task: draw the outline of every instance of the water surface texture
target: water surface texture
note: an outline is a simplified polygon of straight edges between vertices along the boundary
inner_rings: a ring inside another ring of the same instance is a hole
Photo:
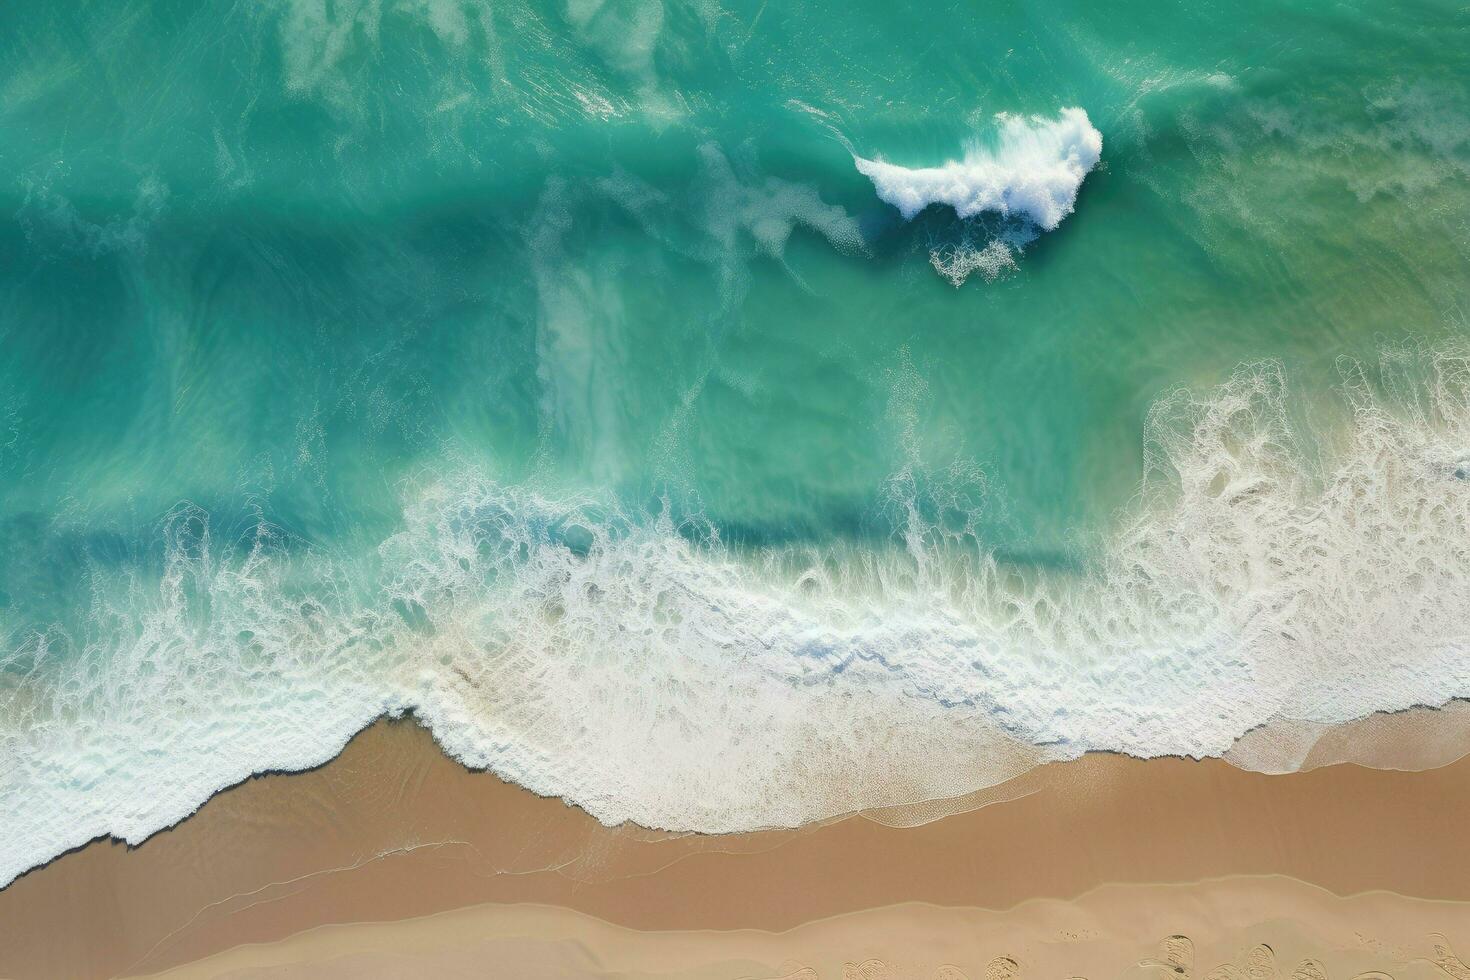
[[[1210,756],[1273,718],[1328,722],[1470,694],[1470,15],[1454,2],[1003,3],[327,0],[59,2],[0,10],[0,842],[0,883],[98,834],[141,840],[252,772],[319,764],[376,715],[412,711],[456,757],[615,821],[713,832],[795,824],[855,808],[964,793],[1037,762],[1097,750]]]

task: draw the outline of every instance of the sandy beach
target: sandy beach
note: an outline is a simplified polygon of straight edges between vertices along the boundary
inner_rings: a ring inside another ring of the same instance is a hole
[[[1458,978],[1468,971],[1444,933],[1465,931],[1465,907],[1376,893],[1342,899],[1293,879],[1236,877],[1187,886],[1106,886],[1072,901],[1034,900],[1007,912],[909,903],[832,917],[778,933],[759,930],[652,932],[627,929],[563,908],[534,905],[482,905],[423,918],[376,924],[320,927],[273,944],[242,946],[154,976],[174,978],[315,976],[337,978],[370,976],[683,977],[701,980],[952,980],[1108,976],[1148,978],[1205,976],[1213,980],[1277,980]]]
[[[1422,771],[1379,770],[1337,760],[1375,753],[1378,764],[1392,762],[1386,737],[1410,727],[1421,764],[1428,745],[1453,758],[1462,719],[1459,712],[1393,715],[1319,736],[1309,770],[1280,776],[1242,770],[1225,762],[1098,755],[1044,767],[948,808],[961,811],[911,827],[919,810],[859,815],[812,827],[713,838],[604,827],[581,811],[452,762],[412,721],[378,723],[357,737],[338,758],[313,772],[260,776],[215,797],[190,819],[134,848],[98,841],[23,877],[0,894],[0,977],[126,977],[179,969],[192,976],[321,975],[308,964],[332,960],[340,976],[365,975],[343,952],[385,948],[381,976],[413,976],[416,957],[446,957],[431,975],[578,975],[613,972],[707,976],[778,976],[809,967],[826,977],[869,956],[894,958],[855,940],[914,929],[931,939],[894,944],[911,953],[947,936],[968,936],[945,962],[975,977],[999,954],[1068,971],[1122,972],[1167,934],[1184,933],[1223,964],[1233,943],[1254,946],[1289,918],[1302,956],[1327,957],[1356,943],[1404,963],[1430,956],[1434,931],[1470,945],[1470,865],[1462,815],[1470,809],[1470,758]],[[474,973],[471,939],[516,946],[535,968]],[[566,958],[572,948],[596,953],[592,962]]]
[[[12,0],[0,15],[0,980],[1470,980],[1470,0],[1132,2],[828,0]]]

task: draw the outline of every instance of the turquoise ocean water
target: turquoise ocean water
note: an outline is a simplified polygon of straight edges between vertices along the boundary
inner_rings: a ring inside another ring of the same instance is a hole
[[[141,839],[251,772],[323,762],[373,716],[413,711],[456,756],[615,820],[710,832],[800,822],[856,807],[966,792],[1037,760],[1095,749],[1207,755],[1276,717],[1327,722],[1470,694],[1470,30],[1470,14],[1454,3],[842,3],[392,0],[65,3],[0,10],[0,824],[0,882],[97,834]],[[906,190],[938,202],[908,218],[890,201]]]

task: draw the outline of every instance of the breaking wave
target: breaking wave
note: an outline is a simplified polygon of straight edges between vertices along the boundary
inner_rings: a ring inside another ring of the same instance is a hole
[[[1008,564],[981,545],[973,481],[901,469],[887,488],[892,544],[735,549],[705,520],[675,518],[667,506],[636,512],[605,498],[505,485],[478,473],[445,473],[405,489],[401,529],[366,556],[327,555],[289,542],[266,525],[238,539],[220,535],[199,508],[180,505],[162,524],[166,562],[151,579],[128,567],[95,571],[88,624],[15,641],[0,662],[0,883],[104,833],[135,843],[185,817],[214,792],[262,770],[302,769],[325,761],[374,717],[412,712],[456,759],[581,805],[603,822],[711,832],[794,825],[853,810],[957,795],[1004,780],[1032,765],[1096,750],[1201,756],[1224,754],[1242,733],[1278,718],[1327,723],[1470,695],[1470,355],[1392,352],[1376,367],[1343,362],[1337,424],[1310,428],[1279,364],[1248,365],[1215,391],[1171,393],[1149,415],[1141,492],[1076,572]]]
[[[879,197],[899,210],[906,220],[933,204],[949,206],[963,219],[989,212],[1022,218],[1047,231],[1053,230],[1073,211],[1080,184],[1101,158],[1102,138],[1082,108],[1065,108],[1056,119],[998,115],[995,138],[989,143],[972,143],[962,159],[934,167],[913,168],[855,156],[856,168],[872,181]]]
[[[957,226],[930,242],[929,259],[935,271],[957,288],[978,272],[988,283],[1016,269],[1018,255],[1043,232],[1055,229],[1074,209],[1080,184],[1100,159],[1102,138],[1081,108],[1067,108],[1055,119],[1000,114],[990,141],[971,143],[962,159],[938,167],[912,168],[853,155],[856,168],[872,181],[879,197],[910,220],[932,205],[949,206],[958,219]]]

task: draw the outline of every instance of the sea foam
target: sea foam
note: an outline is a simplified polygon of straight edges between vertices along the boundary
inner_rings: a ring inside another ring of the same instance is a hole
[[[854,156],[855,167],[872,181],[880,199],[896,207],[907,221],[932,204],[947,205],[962,219],[988,212],[1025,219],[1043,230],[1053,230],[1073,210],[1080,185],[1100,159],[1103,139],[1082,108],[1064,108],[1055,120],[1039,116],[999,115],[993,141],[972,144],[961,159],[935,167],[911,168],[879,160]]]
[[[164,572],[150,582],[134,569],[97,569],[91,621],[73,635],[55,629],[11,648],[0,663],[0,882],[104,833],[135,843],[188,815],[212,793],[257,771],[305,768],[326,760],[373,717],[413,712],[454,758],[583,806],[599,820],[709,833],[794,825],[852,810],[954,796],[1004,780],[1036,762],[1105,749],[1140,755],[1221,756],[1247,731],[1282,718],[1323,724],[1470,695],[1470,555],[1470,357],[1398,353],[1376,369],[1344,363],[1338,424],[1306,431],[1279,364],[1250,365],[1214,391],[1171,393],[1150,414],[1140,495],[1076,572],[1010,565],[980,545],[980,512],[943,476],[902,468],[888,484],[892,544],[734,550],[706,522],[628,510],[609,498],[503,484],[482,474],[447,471],[406,489],[402,526],[366,560],[289,547],[266,526],[244,539],[215,535],[203,511],[183,505],[163,522]]]

